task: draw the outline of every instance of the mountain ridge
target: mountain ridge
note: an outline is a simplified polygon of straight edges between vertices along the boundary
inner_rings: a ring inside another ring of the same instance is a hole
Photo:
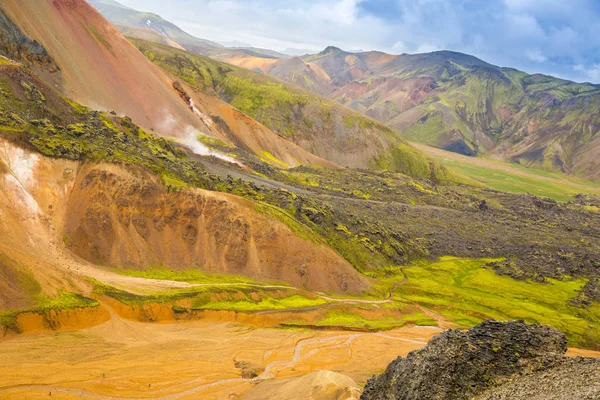
[[[409,140],[469,155],[485,154],[528,165],[536,165],[594,179],[600,179],[600,167],[594,162],[600,151],[600,126],[594,115],[600,100],[599,86],[587,83],[577,83],[540,74],[530,75],[512,68],[500,68],[470,55],[449,51],[415,54],[391,55],[379,52],[349,53],[334,47],[329,47],[320,53],[295,59],[293,66],[286,60],[264,63],[256,59],[252,62],[265,73],[321,94],[354,108],[399,131]],[[223,60],[242,65],[244,60],[234,58]]]

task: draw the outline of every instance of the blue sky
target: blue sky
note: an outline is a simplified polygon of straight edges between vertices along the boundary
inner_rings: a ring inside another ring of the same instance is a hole
[[[123,4],[144,11],[151,11],[157,13],[198,37],[219,41],[240,41],[254,46],[278,50],[297,48],[318,51],[331,44],[349,50],[379,50],[397,54],[423,52],[445,49],[472,54],[496,65],[514,67],[531,73],[539,72],[577,81],[600,82],[600,0],[284,0],[118,0]]]

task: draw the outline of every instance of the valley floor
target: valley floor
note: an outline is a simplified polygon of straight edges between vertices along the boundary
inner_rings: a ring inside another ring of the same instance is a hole
[[[233,398],[251,389],[258,394],[262,387],[268,388],[269,380],[301,376],[317,370],[330,370],[353,378],[361,388],[368,378],[384,369],[396,357],[422,347],[441,329],[424,327],[403,328],[381,333],[371,333],[293,329],[253,328],[213,320],[181,323],[157,324],[134,322],[122,319],[112,312],[111,319],[106,323],[81,331],[18,336],[0,343],[0,399],[47,398],[52,391],[52,398],[84,398],[105,399],[120,398],[185,399],[214,399]],[[242,378],[243,371],[255,371],[256,379]]]
[[[529,168],[519,165],[483,157],[472,157],[413,142],[412,145],[443,165],[448,166],[460,173],[487,187],[502,191],[517,193],[526,193],[548,197],[561,201],[570,201],[574,195],[581,193],[600,195],[600,185],[595,182],[588,181],[554,171],[547,171],[534,168]]]
[[[220,322],[216,319],[163,324],[135,322],[123,319],[108,307],[111,319],[100,325],[79,331],[22,335],[0,342],[0,399],[21,399],[51,398],[70,399],[219,399],[262,398],[261,393],[269,393],[272,385],[319,370],[333,371],[349,378],[342,387],[357,398],[367,379],[380,372],[398,356],[423,347],[433,335],[440,333],[441,329],[432,327],[407,327],[384,332],[313,331],[305,329],[281,329],[252,327]],[[332,392],[341,388],[324,372],[320,377],[322,386],[331,385]],[[600,352],[572,349],[569,354],[600,357]],[[282,399],[297,398],[297,393],[285,393],[286,385],[278,389]],[[293,384],[293,390],[313,390]]]

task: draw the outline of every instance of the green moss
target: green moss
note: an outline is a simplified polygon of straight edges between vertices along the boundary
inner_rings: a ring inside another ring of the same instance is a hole
[[[382,153],[372,161],[371,165],[372,169],[397,171],[410,176],[430,179],[435,182],[455,184],[469,184],[470,180],[462,176],[456,174],[448,168],[430,160],[422,153],[405,143],[400,142],[391,148],[389,153]]]
[[[10,330],[18,331],[17,320],[19,314],[32,312],[42,314],[52,311],[58,311],[69,310],[79,308],[97,307],[100,304],[95,300],[80,295],[65,291],[59,291],[57,297],[49,297],[38,292],[39,284],[34,280],[36,288],[33,290],[37,292],[34,306],[7,311],[0,311],[0,325]]]
[[[489,319],[505,320],[522,319],[530,323],[538,323],[547,324],[566,333],[572,346],[581,346],[589,343],[589,332],[600,329],[600,318],[582,315],[581,310],[572,305],[571,300],[577,296],[579,290],[586,282],[585,278],[568,281],[549,280],[547,284],[521,281],[496,274],[485,266],[490,260],[464,260],[453,258],[447,258],[435,263],[418,264],[405,270],[409,280],[395,291],[400,299],[421,304],[436,311],[448,319],[464,326],[472,326]]]
[[[174,305],[171,307],[174,313],[179,314],[187,313],[189,311],[186,307],[175,305]]]
[[[325,316],[317,321],[313,326],[322,327],[356,329],[375,331],[394,329],[406,326],[436,326],[436,321],[422,312],[413,312],[406,308],[404,313],[401,318],[395,317],[389,317],[385,318],[377,317],[370,318],[360,315],[355,311],[340,309],[331,309],[326,311]],[[307,325],[306,322],[296,321],[285,322],[287,326],[296,326],[301,327]]]
[[[562,174],[558,172],[546,171],[534,168],[529,168],[513,164],[506,163],[495,160],[485,160],[489,166],[483,165],[478,160],[467,157],[446,157],[442,155],[438,155],[439,151],[437,149],[435,154],[428,154],[440,164],[448,167],[464,176],[468,176],[476,183],[497,190],[515,193],[526,193],[555,199],[561,201],[570,201],[577,193],[587,193],[600,195],[600,185],[597,183]]]
[[[322,305],[328,303],[321,298],[311,299],[298,295],[291,296],[282,298],[264,298],[258,301],[254,301],[248,298],[244,300],[215,301],[192,304],[192,308],[196,310],[202,309],[213,310],[231,310],[243,312],[252,312],[270,310],[283,310],[287,309],[311,307]]]
[[[154,293],[150,293],[146,295],[138,295],[103,284],[97,281],[92,281],[94,284],[94,294],[98,296],[105,296],[110,297],[130,306],[141,306],[145,304],[162,304],[175,302],[179,300],[192,298],[207,290],[203,288],[165,291]]]
[[[270,162],[283,168],[288,168],[291,166],[290,165],[278,159],[269,152],[265,150],[262,154],[263,156],[263,160]]]
[[[323,244],[323,240],[313,231],[305,225],[299,222],[284,210],[276,206],[262,202],[255,202],[255,209],[260,212],[271,216],[288,226],[297,236],[317,244]]]
[[[97,301],[80,295],[65,291],[60,291],[57,297],[52,298],[44,296],[38,301],[38,306],[32,311],[39,312],[43,312],[51,310],[55,310],[55,311],[78,308],[95,307],[99,305]]]
[[[236,147],[232,145],[224,142],[216,138],[204,135],[199,135],[198,134],[197,139],[208,147],[211,148],[217,149],[226,148],[233,149]]]

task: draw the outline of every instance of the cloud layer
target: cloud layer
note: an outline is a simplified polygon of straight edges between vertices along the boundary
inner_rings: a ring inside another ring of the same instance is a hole
[[[241,41],[255,46],[281,50],[291,47],[320,50],[330,44],[346,49],[373,49],[395,53],[411,53],[445,49],[469,53],[497,65],[514,67],[531,73],[540,72],[578,81],[600,82],[600,36],[596,32],[600,24],[600,1],[594,0],[313,0],[287,0],[283,2],[267,0],[120,0],[123,4],[145,11],[154,11],[198,37],[220,41]]]

